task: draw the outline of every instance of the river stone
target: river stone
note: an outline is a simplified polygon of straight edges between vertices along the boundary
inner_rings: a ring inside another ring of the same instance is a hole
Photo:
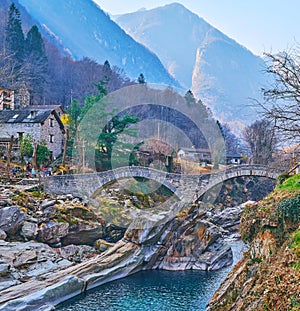
[[[114,245],[114,244],[108,242],[102,239],[98,239],[95,243],[94,247],[101,252],[107,251],[106,250]]]
[[[7,236],[8,235],[4,232],[6,231],[3,231],[1,228],[0,231],[0,240],[5,240]]]
[[[4,207],[11,206],[12,205],[12,201],[9,199],[1,199],[0,202],[0,207]]]
[[[43,200],[41,204],[40,203],[40,207],[42,210],[48,207],[53,206],[56,202],[56,200]]]
[[[104,231],[102,225],[96,224],[80,224],[72,226],[72,232],[71,230],[63,237],[62,238],[62,245],[64,246],[72,244],[79,245],[84,244],[93,246],[95,241],[100,238],[104,237],[105,232]]]
[[[57,197],[57,201],[58,200],[66,201],[68,199],[66,195],[58,195]]]
[[[221,212],[213,216],[212,217],[212,222],[213,222],[218,225],[225,229],[232,231],[236,231],[238,228],[240,222],[241,214],[243,210],[243,206],[236,206],[238,207],[231,208],[227,208]]]
[[[15,268],[22,266],[26,264],[35,262],[35,261],[37,258],[37,254],[36,250],[32,249],[28,249],[28,250],[25,249],[17,255],[13,263],[14,267],[17,267]]]
[[[0,276],[2,277],[8,274],[9,272],[10,265],[6,263],[0,263]]]
[[[0,209],[0,228],[8,234],[12,234],[16,233],[23,223],[25,218],[25,214],[22,212],[18,206],[8,206],[10,207],[5,207]]]
[[[21,234],[26,238],[32,239],[36,237],[38,228],[38,225],[35,223],[30,222],[26,221],[25,221],[23,225],[21,230]]]
[[[69,246],[62,247],[58,249],[60,255],[64,258],[71,261],[80,262],[85,259],[95,256],[97,252],[93,247],[86,245],[67,245]]]
[[[60,242],[61,238],[65,237],[68,233],[69,225],[68,223],[61,223],[49,221],[50,222],[44,223],[40,226],[40,227],[38,231],[38,240],[44,243],[52,244],[56,244]]]
[[[58,209],[56,205],[53,205],[46,207],[43,212],[43,217],[45,217],[49,219],[54,218],[56,216]]]

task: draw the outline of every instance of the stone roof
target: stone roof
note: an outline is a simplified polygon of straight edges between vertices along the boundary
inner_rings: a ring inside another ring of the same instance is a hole
[[[4,123],[9,124],[9,123],[14,124],[33,123],[37,123],[41,124],[45,122],[48,117],[52,114],[54,116],[58,123],[62,131],[64,132],[64,126],[57,113],[54,109],[32,109],[30,110],[24,109],[22,110],[4,110],[0,111],[0,123]]]
[[[187,148],[183,147],[178,150],[182,150],[186,152],[195,153],[204,153],[202,152],[210,153],[210,150],[209,149],[201,148]]]
[[[23,108],[23,110],[34,110],[36,109],[41,110],[39,109],[48,110],[52,110],[61,109],[63,112],[64,110],[61,105],[36,105],[34,106],[30,105],[28,106]]]
[[[53,110],[45,110],[31,109],[30,111],[28,110],[6,110],[0,111],[0,123],[42,123],[51,115]]]
[[[234,153],[236,154],[226,154],[226,158],[242,158],[241,154],[240,154]]]

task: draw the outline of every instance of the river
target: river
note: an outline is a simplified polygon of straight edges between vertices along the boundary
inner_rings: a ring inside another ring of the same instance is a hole
[[[217,271],[198,271],[194,270],[182,271],[169,271],[157,270],[143,271],[127,277],[103,285],[84,294],[78,296],[60,305],[57,309],[61,311],[154,311],[158,310],[163,311],[175,311],[179,310],[194,311],[204,311],[209,300],[220,284],[231,270],[234,266],[230,266]],[[235,263],[242,257],[245,246],[239,241],[232,241],[230,244],[233,250]]]

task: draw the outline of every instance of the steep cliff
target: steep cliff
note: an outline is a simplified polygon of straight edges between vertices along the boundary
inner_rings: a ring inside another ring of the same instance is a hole
[[[243,259],[238,263],[214,295],[208,306],[208,311],[227,310],[289,310],[294,311],[300,309],[300,215],[300,175],[295,175],[282,183],[266,198],[260,202],[246,207],[242,216],[240,230],[243,241],[251,243],[249,251],[245,254]]]

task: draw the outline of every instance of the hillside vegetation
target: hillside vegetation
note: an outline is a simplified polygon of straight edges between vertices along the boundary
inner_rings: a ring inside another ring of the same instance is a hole
[[[300,175],[295,175],[280,183],[271,194],[259,203],[251,204],[246,207],[242,216],[240,229],[243,240],[251,244],[249,250],[223,283],[210,301],[208,310],[260,310],[264,311],[269,310],[295,311],[300,309],[300,212]]]

